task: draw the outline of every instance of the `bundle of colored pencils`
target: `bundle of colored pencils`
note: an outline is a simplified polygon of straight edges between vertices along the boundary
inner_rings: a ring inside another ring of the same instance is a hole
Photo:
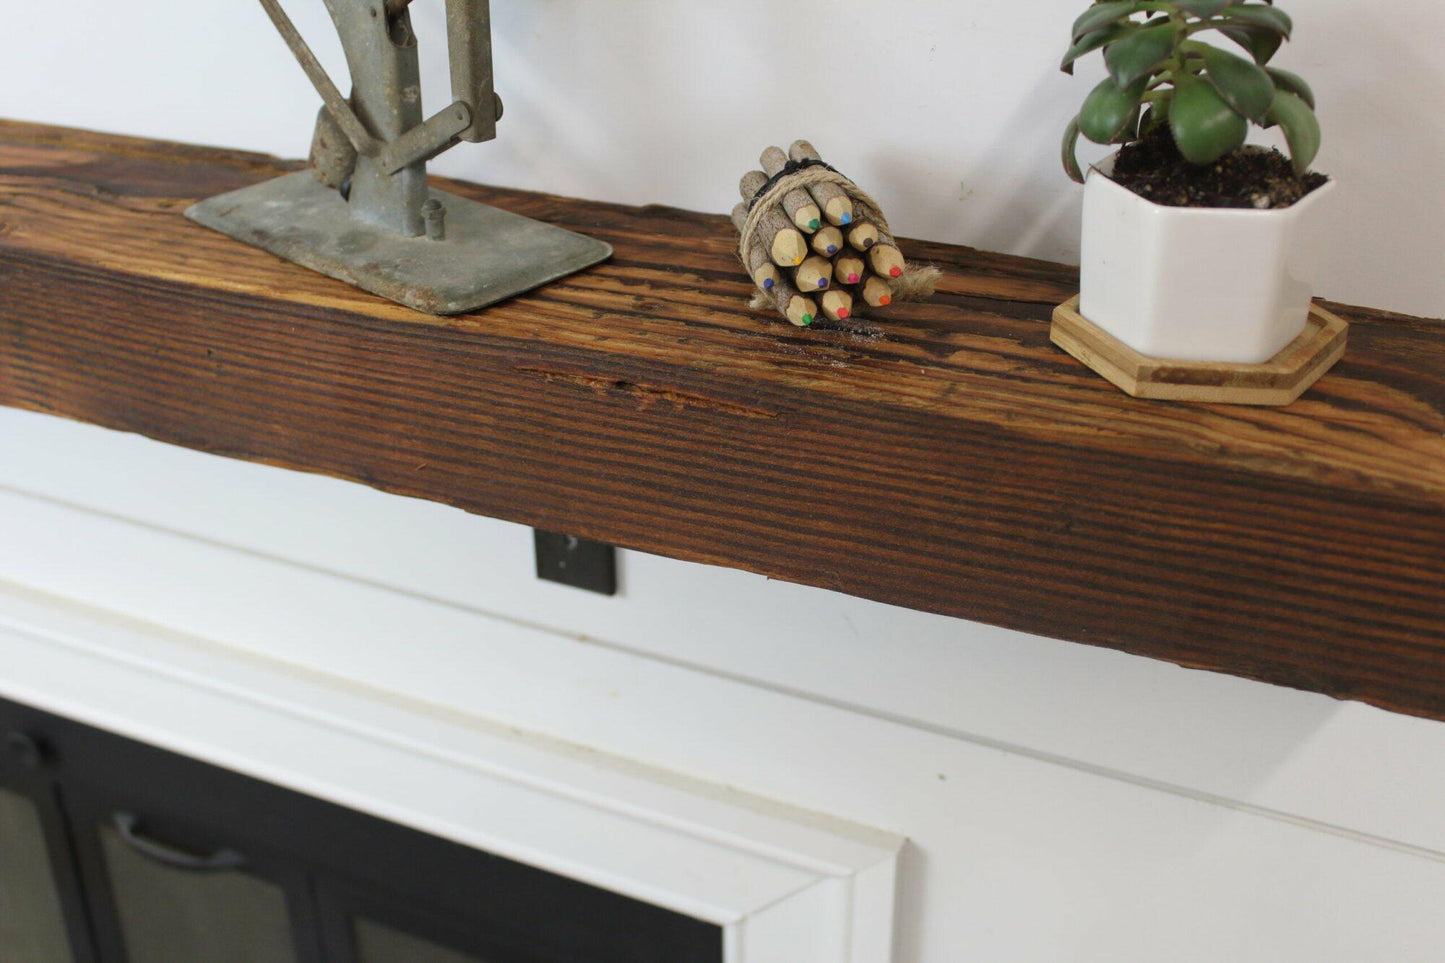
[[[864,308],[887,306],[895,297],[895,287],[908,268],[876,204],[850,180],[826,164],[808,141],[798,140],[786,152],[771,146],[760,155],[761,170],[750,171],[739,183],[743,201],[733,209],[732,220],[740,235],[739,255],[761,294],[793,325],[809,326],[820,316],[836,322],[862,313]]]

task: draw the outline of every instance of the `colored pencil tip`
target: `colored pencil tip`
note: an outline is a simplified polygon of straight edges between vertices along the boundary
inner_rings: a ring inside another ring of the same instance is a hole
[[[826,278],[820,278],[817,283],[817,287],[821,289],[828,287],[828,282]]]
[[[903,272],[901,268],[897,267],[890,268],[890,276],[895,278],[900,277]]]
[[[795,258],[793,262],[793,266],[798,266],[803,262],[804,258],[800,256]]]
[[[846,319],[850,316],[850,312],[846,309],[838,309],[837,314],[839,319]]]
[[[831,255],[837,252],[838,248],[836,245],[827,245],[827,253]]]
[[[850,273],[848,276],[848,283],[853,284],[857,283],[859,280],[859,275],[856,273]]]
[[[880,306],[886,306],[891,304],[891,295],[883,295],[879,298]]]
[[[814,316],[811,314],[806,314],[802,316],[803,326],[808,326],[812,324],[814,320]]]
[[[765,290],[770,290],[774,287],[775,281],[771,278],[767,278],[764,282],[763,286]]]
[[[853,218],[851,214],[844,213],[841,217],[841,221],[844,226],[851,223]]]
[[[821,219],[815,218],[810,220],[808,224],[809,228],[815,231],[821,229]]]

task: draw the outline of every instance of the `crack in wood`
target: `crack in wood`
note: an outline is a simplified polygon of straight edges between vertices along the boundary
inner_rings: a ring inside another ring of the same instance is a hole
[[[691,392],[604,375],[565,371],[527,366],[516,366],[515,371],[540,377],[546,381],[570,383],[602,394],[630,396],[638,400],[640,406],[645,408],[659,401],[670,403],[679,408],[698,408],[750,419],[771,419],[779,416],[779,412],[758,407],[747,406]]]

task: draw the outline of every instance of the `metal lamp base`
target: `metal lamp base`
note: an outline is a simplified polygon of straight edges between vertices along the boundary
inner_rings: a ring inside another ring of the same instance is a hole
[[[244,242],[422,312],[442,315],[457,314],[485,307],[604,261],[613,254],[610,244],[438,190],[429,194],[445,207],[445,239],[406,238],[358,220],[338,192],[319,183],[309,171],[302,171],[198,202],[185,212],[188,218]]]

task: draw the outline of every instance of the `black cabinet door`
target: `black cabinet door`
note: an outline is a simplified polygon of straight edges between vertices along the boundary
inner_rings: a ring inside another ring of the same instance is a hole
[[[122,737],[0,700],[0,728],[42,732],[40,759],[17,739],[16,763],[0,766],[0,963],[599,963],[721,963],[722,929],[691,918]]]
[[[9,703],[0,702],[0,959],[8,963],[94,963],[96,958],[69,832],[60,809],[53,774],[56,753],[39,714]]]
[[[309,881],[305,872],[238,827],[213,825],[173,810],[147,794],[108,793],[100,795],[67,787],[66,799],[99,942],[105,959],[138,963],[318,963],[322,959],[314,925]]]
[[[74,959],[59,887],[52,864],[50,839],[40,805],[28,795],[0,783],[0,958],[11,963],[71,963]]]
[[[65,855],[83,909],[71,914],[82,918],[95,953],[75,959],[105,963],[322,963],[309,871],[272,841],[277,813],[268,803],[273,786],[66,719],[0,701],[0,720],[16,715],[43,740],[44,763],[39,770],[51,799],[50,813],[71,855]],[[52,866],[60,865],[60,853],[52,853]]]
[[[469,914],[458,920],[428,912],[423,906],[383,897],[371,889],[357,889],[327,877],[319,881],[317,890],[329,963],[537,963],[540,957],[509,952],[481,934]]]

